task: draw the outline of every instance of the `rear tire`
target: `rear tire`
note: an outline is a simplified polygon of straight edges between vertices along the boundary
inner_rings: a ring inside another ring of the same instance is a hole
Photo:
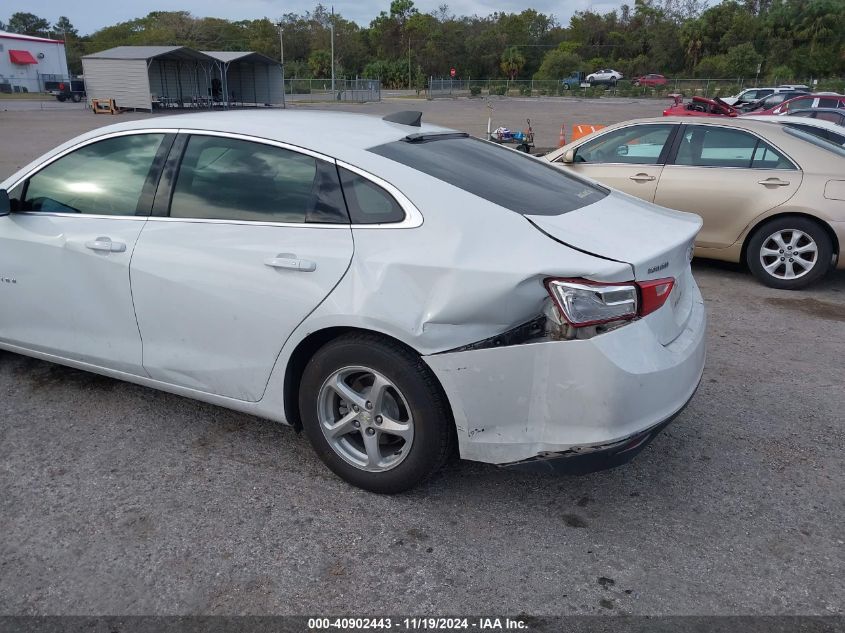
[[[570,88],[569,84],[563,84],[563,89],[568,91]]]
[[[338,476],[353,485],[375,493],[390,494],[402,492],[414,487],[441,468],[453,451],[455,434],[454,424],[445,394],[430,369],[419,356],[398,343],[373,334],[353,334],[333,340],[317,351],[305,367],[300,387],[299,403],[303,429],[317,455]]]
[[[777,289],[792,290],[803,289],[823,277],[831,268],[833,248],[831,240],[824,228],[816,221],[802,217],[786,217],[775,219],[765,223],[755,230],[748,244],[746,252],[746,262],[753,275],[764,284]]]

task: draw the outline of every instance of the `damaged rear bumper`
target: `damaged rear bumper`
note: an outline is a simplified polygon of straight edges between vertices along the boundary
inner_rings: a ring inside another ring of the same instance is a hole
[[[584,472],[623,464],[646,446],[672,418],[682,411],[697,389],[704,368],[706,318],[702,297],[693,282],[692,312],[683,332],[669,344],[662,345],[649,316],[613,331],[586,340],[548,341],[424,356],[446,392],[455,420],[461,458],[505,466],[571,472]]]
[[[608,444],[577,447],[564,452],[539,455],[530,459],[502,465],[504,468],[526,472],[568,474],[573,475],[581,475],[617,467],[626,464],[642,451],[673,420],[680,414],[692,398],[691,396],[684,406],[667,419],[656,425],[622,440]]]

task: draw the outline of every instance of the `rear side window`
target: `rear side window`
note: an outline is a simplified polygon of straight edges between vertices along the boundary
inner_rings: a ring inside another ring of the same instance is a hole
[[[680,165],[707,167],[765,168],[794,169],[792,163],[776,150],[757,137],[744,131],[713,126],[690,126],[686,130],[677,153],[675,164]]]
[[[170,217],[293,223],[315,222],[348,223],[335,166],[310,156],[274,146],[244,140],[221,137],[196,135],[190,137],[182,159],[170,206]]]
[[[433,135],[412,140],[402,140],[374,147],[370,151],[429,175],[442,181],[515,212],[526,215],[558,215],[584,207],[605,197],[608,191],[564,172],[548,163],[496,144],[460,135]]]
[[[380,224],[401,222],[405,217],[405,212],[396,200],[386,191],[374,183],[351,171],[340,167],[339,172],[350,218],[353,224]]]
[[[832,122],[838,125],[843,125],[845,118],[841,114],[834,112],[823,112],[821,111],[817,113],[815,118]]]

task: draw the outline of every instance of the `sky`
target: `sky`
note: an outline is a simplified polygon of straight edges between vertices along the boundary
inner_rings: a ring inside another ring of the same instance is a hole
[[[317,0],[131,0],[127,2],[99,2],[95,0],[5,0],[0,7],[0,20],[5,22],[16,11],[30,12],[53,23],[61,15],[66,15],[82,35],[89,34],[102,27],[143,16],[152,11],[167,11],[186,10],[199,17],[211,16],[235,20],[268,17],[275,20],[285,13],[303,13],[314,8]],[[415,0],[415,6],[422,12],[433,12],[444,2],[448,4],[450,13],[457,15],[488,15],[496,11],[519,12],[530,7],[547,14],[553,14],[564,26],[574,12],[590,8],[598,12],[610,11],[621,5],[624,0],[486,0]],[[335,11],[365,27],[381,11],[389,11],[390,0],[337,0],[334,4]],[[332,0],[326,0],[323,5],[330,6]]]

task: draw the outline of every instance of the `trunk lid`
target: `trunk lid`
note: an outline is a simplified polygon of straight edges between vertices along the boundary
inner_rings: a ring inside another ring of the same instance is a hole
[[[597,203],[560,215],[526,215],[527,219],[537,228],[551,238],[573,248],[604,258],[626,263],[632,267],[634,280],[641,281],[671,277],[675,279],[675,285],[669,298],[664,306],[646,318],[663,344],[668,344],[682,332],[692,311],[692,286],[694,282],[690,270],[690,259],[695,238],[702,225],[702,219],[697,215],[667,209],[615,191]]]

